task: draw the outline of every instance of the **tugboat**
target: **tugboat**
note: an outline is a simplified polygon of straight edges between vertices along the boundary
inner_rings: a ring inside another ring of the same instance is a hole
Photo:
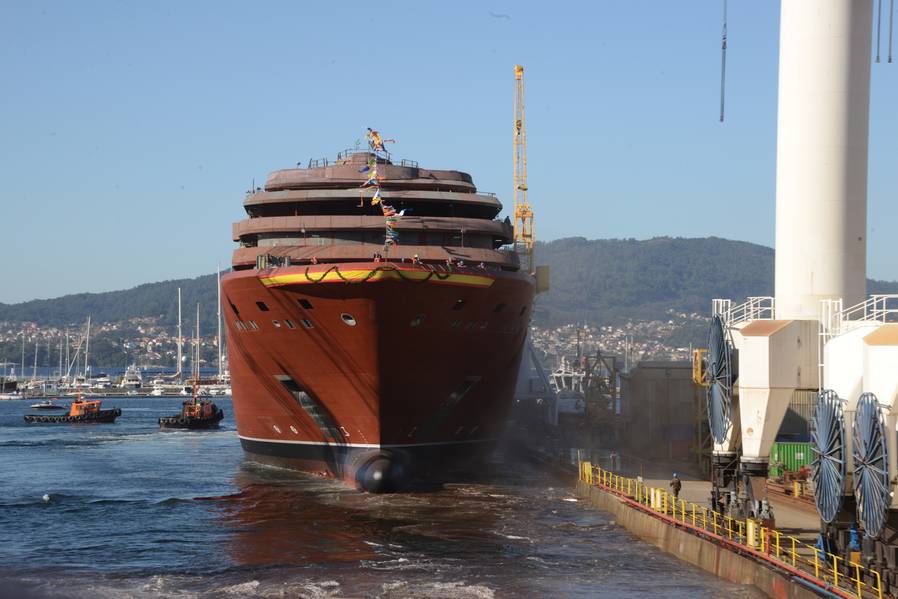
[[[101,400],[84,401],[79,397],[72,403],[68,413],[61,415],[38,415],[30,414],[24,416],[24,420],[29,423],[113,423],[117,417],[121,415],[121,409],[116,407],[111,409],[101,409]]]
[[[195,340],[195,352],[193,358],[193,399],[182,402],[182,409],[180,414],[172,416],[162,417],[158,420],[159,426],[164,429],[204,429],[217,428],[223,417],[223,412],[215,403],[207,399],[198,400],[199,364],[199,306],[197,306],[197,328]]]

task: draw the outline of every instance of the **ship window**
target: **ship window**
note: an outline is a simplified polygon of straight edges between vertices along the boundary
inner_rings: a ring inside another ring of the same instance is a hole
[[[346,313],[342,313],[341,318],[343,322],[349,326],[356,326],[357,322],[351,314]]]
[[[251,320],[250,319],[249,324],[253,330],[259,330],[259,326],[258,325],[255,321]]]
[[[285,318],[284,323],[288,329],[293,329],[296,327],[295,326],[291,320]]]
[[[265,311],[269,311],[269,309],[265,303],[261,301],[257,301],[256,304],[258,306],[259,310],[265,312]]]
[[[301,321],[300,321],[305,328],[310,329],[314,328],[313,323],[308,319],[301,319]]]
[[[463,309],[464,306],[466,302],[462,299],[457,299],[452,309],[457,311]]]
[[[498,313],[502,311],[506,305],[505,303],[498,303],[494,309],[494,313]]]
[[[425,318],[425,315],[421,314],[419,315],[418,315],[411,321],[410,326],[412,327],[416,327],[420,326],[423,322]]]
[[[277,320],[272,320],[272,324],[277,328],[279,328],[281,327],[281,323]]]
[[[298,302],[301,307],[305,309],[313,309],[312,305],[308,300],[304,299],[299,299]]]

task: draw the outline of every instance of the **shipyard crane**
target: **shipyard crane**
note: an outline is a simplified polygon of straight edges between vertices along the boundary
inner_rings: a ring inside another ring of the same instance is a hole
[[[534,252],[533,213],[527,199],[527,189],[526,133],[524,115],[524,93],[523,66],[515,64],[514,130],[514,245],[515,249],[529,273],[534,274]]]

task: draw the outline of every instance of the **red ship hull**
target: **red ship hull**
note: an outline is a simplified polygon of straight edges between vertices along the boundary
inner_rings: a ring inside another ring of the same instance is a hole
[[[484,452],[500,434],[511,403],[532,309],[535,281],[527,274],[496,269],[441,269],[430,266],[365,262],[235,271],[222,278],[222,309],[225,316],[235,415],[243,449],[258,461],[342,478],[368,490],[385,490],[417,477],[439,478],[444,461]]]

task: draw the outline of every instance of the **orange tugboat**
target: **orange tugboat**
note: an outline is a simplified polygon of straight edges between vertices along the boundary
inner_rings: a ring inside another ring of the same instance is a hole
[[[61,415],[30,414],[24,416],[24,420],[29,423],[113,423],[117,417],[121,415],[121,408],[101,409],[101,400],[93,400],[89,401],[83,400],[79,397],[72,403],[68,413]]]
[[[158,421],[160,427],[166,429],[202,429],[217,428],[223,417],[223,412],[215,403],[208,399],[198,400],[199,365],[199,306],[197,306],[197,327],[195,339],[195,347],[193,359],[193,399],[182,402],[182,409],[180,414],[166,417],[161,417]]]

